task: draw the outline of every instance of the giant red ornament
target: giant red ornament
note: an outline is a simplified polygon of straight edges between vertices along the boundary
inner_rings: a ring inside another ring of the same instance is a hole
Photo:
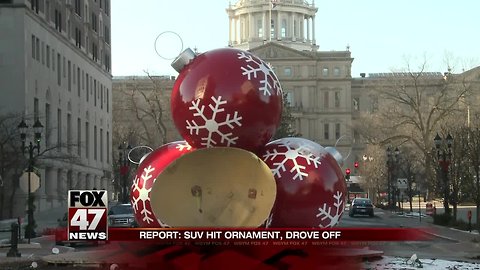
[[[222,48],[196,55],[189,49],[182,53],[171,65],[180,72],[174,85],[171,96],[171,107],[173,119],[176,127],[183,138],[191,145],[196,148],[200,148],[220,146],[228,146],[241,148],[255,152],[265,145],[273,136],[280,122],[282,107],[282,90],[278,79],[268,64],[249,52],[231,48]]]
[[[138,168],[131,188],[130,199],[133,206],[135,218],[140,227],[152,227],[156,228],[166,226],[158,220],[152,210],[150,203],[150,192],[155,182],[158,175],[172,162],[181,156],[194,150],[192,148],[186,141],[177,141],[175,142],[168,143],[155,150],[143,158]]]
[[[271,227],[333,227],[338,223],[343,213],[345,205],[346,186],[342,171],[336,159],[321,146],[314,142],[301,138],[283,138],[267,144],[261,156],[265,162],[271,169],[275,177],[277,185],[277,198],[266,226]]]

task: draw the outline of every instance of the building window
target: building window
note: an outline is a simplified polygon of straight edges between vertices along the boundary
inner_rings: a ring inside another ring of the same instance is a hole
[[[80,158],[81,155],[81,120],[79,117],[77,120],[77,153]]]
[[[336,67],[334,69],[334,76],[336,77],[340,76],[340,68]]]
[[[97,149],[98,151],[97,146],[97,127],[95,124],[94,129],[94,154],[93,152],[94,156],[94,160],[97,160]]]
[[[341,134],[340,127],[340,123],[336,123],[335,126],[335,138],[338,140],[340,137],[340,132]]]
[[[38,14],[39,12],[39,0],[30,0],[31,8],[33,10]]]
[[[308,129],[309,137],[312,138],[316,138],[315,126],[316,126],[315,120],[310,119],[309,121],[308,119],[308,125],[309,131]]]
[[[335,92],[335,108],[339,108],[340,106],[340,92]]]
[[[326,67],[325,66],[322,70],[322,74],[325,78],[326,77],[329,75],[329,69]]]
[[[34,98],[34,121],[37,121],[39,118],[39,102],[38,98]]]
[[[91,21],[92,29],[94,32],[98,32],[98,28],[97,19],[98,19],[95,13],[93,11],[91,14]]]
[[[98,49],[97,45],[93,42],[92,43],[92,58],[94,61],[98,61]]]
[[[100,162],[103,162],[103,157],[104,153],[103,148],[103,130],[104,129],[100,128],[100,139],[99,137],[100,143]]]
[[[50,124],[51,124],[50,106],[47,102],[45,105],[45,138],[46,146],[48,147],[50,144]]]
[[[81,17],[81,9],[82,5],[81,4],[81,0],[75,0],[75,13]]]
[[[284,70],[284,75],[287,76],[291,76],[292,74],[292,69],[289,67],[285,67]]]
[[[106,93],[107,105],[106,103],[107,108],[107,112],[109,112],[109,91],[108,87]]]
[[[256,26],[257,30],[257,34],[259,38],[262,38],[263,36],[263,24],[262,20],[257,20],[257,26],[256,24],[257,28]]]
[[[62,32],[62,16],[61,12],[56,9],[55,10],[55,29],[59,31],[60,32]]]
[[[66,65],[66,59],[64,55],[63,60],[63,77],[66,78],[66,68],[67,70]]]
[[[57,112],[57,145],[58,149],[57,149],[59,152],[62,144],[62,131],[63,127],[62,126],[61,109],[58,109]]]
[[[48,69],[50,66],[50,46],[48,45],[46,45],[46,65]]]
[[[71,86],[72,82],[71,77],[72,77],[71,70],[71,63],[69,59],[68,61],[68,91],[71,92]]]
[[[96,79],[93,80],[94,90],[94,106],[97,106],[97,88]]]
[[[76,28],[75,29],[75,42],[77,47],[80,48],[81,48],[82,44],[82,33],[80,29]]]
[[[61,57],[59,53],[57,53],[57,83],[60,87],[61,85]]]
[[[286,37],[287,33],[287,23],[286,19],[283,19],[282,22],[281,33],[281,37],[284,38]]]
[[[45,64],[45,45],[43,41],[41,43],[41,60],[42,64]]]
[[[106,52],[105,54],[105,69],[108,71],[110,71],[110,57]]]
[[[86,100],[88,103],[89,99],[89,76],[87,72],[86,74]]]
[[[80,69],[81,68],[77,67],[77,94],[79,98],[81,94],[81,84]]]
[[[293,92],[286,92],[286,95],[287,103],[289,106],[293,106],[295,104],[294,101],[294,96]]]
[[[105,0],[105,14],[109,16],[110,14],[110,0]]]
[[[271,21],[270,27],[271,25],[270,32],[270,37],[273,39],[275,36],[275,29],[276,31],[275,26],[275,24],[273,18]]]
[[[55,52],[53,48],[52,49],[52,70],[55,71]]]
[[[108,165],[110,162],[110,135],[108,130],[106,133],[106,154],[107,158],[106,159]]]
[[[329,125],[330,124],[326,123],[324,125],[324,138],[325,140],[329,140],[330,139],[329,136]]]
[[[36,60],[40,62],[40,42],[39,38],[36,38]]]
[[[89,159],[89,137],[90,139],[89,134],[89,124],[87,121],[85,124],[85,154],[87,159]]]
[[[353,101],[353,107],[355,111],[358,111],[359,109],[359,100],[361,99],[357,98],[354,98]]]
[[[35,44],[36,44],[35,41],[35,37],[33,34],[31,37],[32,42],[31,42],[32,44],[32,48],[31,46],[32,50],[32,58],[35,59],[36,59],[36,58],[35,54],[36,55],[35,51],[36,53]]]
[[[104,26],[104,35],[105,43],[110,44],[110,31],[108,26]]]
[[[72,147],[72,133],[71,135],[72,130],[71,115],[69,112],[67,115],[67,149],[69,153],[71,153]]]
[[[103,86],[104,85],[100,84],[100,105],[101,109],[103,109],[104,97],[104,91]]]
[[[329,93],[330,92],[326,91],[324,93],[324,108],[329,108]]]

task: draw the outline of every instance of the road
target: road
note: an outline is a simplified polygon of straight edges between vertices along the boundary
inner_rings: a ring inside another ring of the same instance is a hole
[[[465,244],[451,238],[442,236],[441,234],[435,233],[428,235],[432,237],[431,241],[415,241],[393,242],[382,243],[376,246],[372,246],[369,248],[377,248],[383,251],[386,256],[391,256],[409,257],[416,253],[419,258],[429,259],[462,260],[477,262],[479,260],[470,260],[470,248]],[[342,216],[340,227],[365,227],[372,228],[391,227],[401,227],[424,228],[428,227],[427,222],[431,223],[432,217],[423,216],[421,220],[417,217],[408,217],[396,215],[388,211],[376,209],[374,217],[362,216],[349,217],[348,215]],[[478,255],[480,255],[480,245],[472,243],[470,246],[475,246],[479,252]]]

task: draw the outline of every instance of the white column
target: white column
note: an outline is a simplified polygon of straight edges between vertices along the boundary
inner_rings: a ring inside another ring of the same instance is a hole
[[[282,38],[281,31],[282,24],[281,26],[280,11],[278,10],[275,12],[277,13],[276,20],[275,28],[276,38],[277,40]]]
[[[67,196],[67,171],[63,169],[58,169],[57,174],[57,198],[60,201],[66,198]]]
[[[229,21],[229,45],[233,44],[232,37],[232,20],[233,20],[230,16]]]
[[[236,19],[234,18],[232,18],[232,44],[235,44],[236,38]]]
[[[310,18],[307,18],[307,33],[306,38],[307,42],[310,41]]]
[[[315,16],[313,16],[312,19],[312,30],[313,40],[313,44],[317,45],[316,44],[315,31]]]
[[[294,27],[295,25],[294,21],[295,19],[292,11],[289,16],[290,30],[291,28],[290,35],[290,36],[293,42],[294,41],[296,40],[295,34],[294,36],[295,31]]]
[[[44,182],[45,188],[45,192],[48,198],[50,198],[54,195],[56,187],[56,175],[54,175],[54,171],[53,168],[49,167],[45,169],[45,177]]]
[[[249,41],[253,41],[251,40],[256,36],[255,29],[255,25],[254,18],[252,13],[249,13],[248,22],[249,26],[248,30],[249,29],[248,37]]]
[[[262,30],[263,36],[263,40],[268,40],[268,36],[266,35],[267,33],[267,25],[266,21],[268,20],[266,12],[263,13],[263,18],[262,23],[263,21]]]
[[[93,189],[93,184],[92,175],[88,174],[86,174],[85,179],[86,180],[85,189]]]

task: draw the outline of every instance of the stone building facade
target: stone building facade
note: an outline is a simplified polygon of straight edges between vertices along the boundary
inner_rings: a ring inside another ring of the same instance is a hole
[[[111,180],[112,101],[110,0],[70,0],[64,1],[42,0],[0,0],[0,35],[3,39],[0,43],[0,77],[2,96],[0,103],[0,114],[12,113],[22,115],[30,128],[37,119],[44,125],[40,150],[51,149],[46,155],[52,157],[38,159],[36,165],[39,169],[41,184],[35,195],[37,212],[66,204],[67,189],[107,189]],[[24,213],[26,195],[20,190],[14,202],[17,206],[15,213]],[[59,155],[65,158],[52,158]]]

